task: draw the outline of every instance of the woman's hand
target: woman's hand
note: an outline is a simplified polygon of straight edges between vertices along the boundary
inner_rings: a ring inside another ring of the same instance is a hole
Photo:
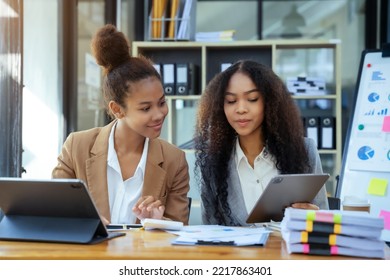
[[[134,213],[139,220],[142,220],[146,218],[158,219],[162,219],[165,210],[165,206],[163,205],[162,204],[160,200],[156,200],[153,196],[145,196],[140,198],[132,209]]]
[[[296,208],[302,209],[315,210],[319,210],[319,207],[316,205],[309,203],[293,203],[291,206],[291,207]]]

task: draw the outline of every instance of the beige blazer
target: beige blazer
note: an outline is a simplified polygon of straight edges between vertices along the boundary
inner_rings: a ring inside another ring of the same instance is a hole
[[[66,140],[58,157],[58,163],[52,172],[52,178],[75,178],[83,180],[86,184],[100,214],[110,222],[110,212],[108,195],[107,174],[107,163],[108,141],[111,130],[115,120],[108,125],[83,131],[71,133]],[[172,220],[181,221],[185,224],[188,224],[189,211],[187,194],[189,190],[189,180],[188,165],[183,151],[171,144],[160,139],[149,140],[149,146],[144,178],[144,183],[142,192],[142,196],[151,195],[160,200],[165,207],[164,217]]]

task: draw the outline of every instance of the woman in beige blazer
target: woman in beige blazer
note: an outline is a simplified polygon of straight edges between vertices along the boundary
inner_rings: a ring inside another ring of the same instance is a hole
[[[106,223],[132,223],[148,218],[177,220],[187,224],[189,212],[187,194],[189,190],[189,174],[184,152],[178,148],[158,138],[165,118],[168,111],[160,76],[147,58],[130,56],[130,45],[122,32],[117,31],[114,25],[106,25],[99,30],[92,41],[92,51],[98,63],[104,70],[103,92],[108,112],[114,120],[106,126],[70,134],[64,144],[56,166],[52,173],[52,178],[78,178],[85,182],[100,213]]]

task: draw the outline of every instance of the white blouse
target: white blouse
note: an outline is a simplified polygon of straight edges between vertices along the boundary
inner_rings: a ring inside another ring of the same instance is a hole
[[[241,186],[246,208],[249,213],[252,209],[260,196],[271,179],[279,173],[275,165],[272,155],[269,154],[266,147],[264,147],[260,154],[255,158],[254,163],[254,168],[249,164],[248,160],[240,146],[238,137],[236,141],[235,158],[236,164]]]
[[[136,222],[136,217],[133,213],[132,208],[141,196],[144,180],[145,168],[146,164],[149,140],[146,137],[141,158],[135,171],[133,177],[129,178],[124,182],[123,179],[117,155],[114,146],[114,132],[116,127],[116,123],[112,129],[109,138],[108,148],[107,169],[108,192],[111,217],[111,223],[116,224],[127,224]]]

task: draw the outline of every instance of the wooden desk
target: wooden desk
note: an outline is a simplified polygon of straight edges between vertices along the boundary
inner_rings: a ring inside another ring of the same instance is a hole
[[[287,260],[291,259],[296,260],[317,259],[328,260],[351,259],[362,259],[357,258],[338,256],[318,256],[298,254],[288,254],[286,250],[284,242],[281,238],[280,233],[272,233],[265,247],[242,247],[220,246],[185,246],[171,245],[169,242],[177,236],[160,231],[131,230],[124,236],[93,245],[62,244],[54,243],[0,241],[0,259],[12,259],[29,260],[33,259],[42,260],[49,260],[53,259],[60,260],[69,259],[78,260],[82,259],[95,260],[109,260],[114,259],[118,260],[133,259],[141,260],[145,259],[162,260],[186,260],[190,259],[195,260],[250,259],[277,260],[282,259]],[[386,259],[390,259],[390,251],[388,247],[386,249]]]

